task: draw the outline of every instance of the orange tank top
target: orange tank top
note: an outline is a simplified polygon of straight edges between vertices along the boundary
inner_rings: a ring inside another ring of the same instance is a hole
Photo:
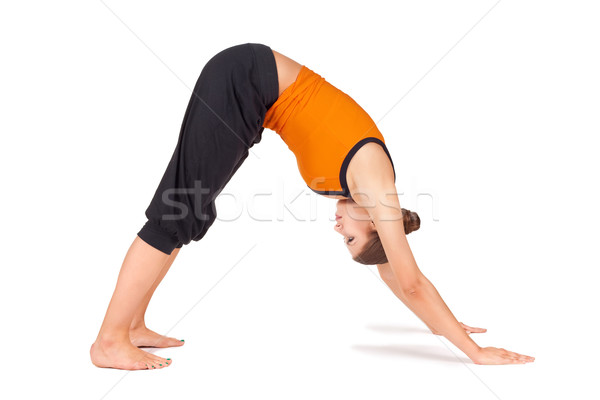
[[[295,154],[300,174],[310,189],[319,194],[351,197],[346,183],[346,172],[351,159],[361,146],[369,142],[375,142],[381,145],[393,165],[392,160],[382,135],[369,115],[349,96],[329,83],[322,77],[303,65],[296,79],[279,97],[266,113],[263,126],[277,132],[291,151]]]

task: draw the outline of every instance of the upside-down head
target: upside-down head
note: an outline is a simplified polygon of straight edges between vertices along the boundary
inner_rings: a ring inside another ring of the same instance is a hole
[[[360,206],[350,198],[348,199],[338,200],[336,207],[336,223],[333,229],[344,237],[344,242],[351,254],[354,261],[367,265],[383,264],[388,262],[384,249],[374,223],[370,217],[366,208]],[[402,208],[403,222],[405,234],[418,230],[420,226],[420,219],[417,213],[406,209]]]

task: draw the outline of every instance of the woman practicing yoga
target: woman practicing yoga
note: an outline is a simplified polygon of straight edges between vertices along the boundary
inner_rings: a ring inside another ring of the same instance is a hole
[[[215,199],[247,157],[252,146],[260,141],[265,126],[279,134],[296,157],[300,173],[310,189],[321,195],[337,199],[335,231],[343,236],[345,245],[356,262],[377,266],[381,277],[399,299],[423,321],[433,333],[443,335],[477,364],[502,364],[531,362],[535,358],[494,347],[480,347],[470,338],[469,333],[486,331],[459,323],[431,283],[418,269],[405,235],[419,228],[420,221],[417,214],[401,208],[395,186],[395,169],[383,137],[368,114],[349,96],[336,88],[310,69],[262,44],[247,43],[225,49],[211,58],[202,70],[186,110],[176,148],[146,212],[147,221],[136,236],[125,257],[114,292],[98,335],[90,350],[91,360],[95,366],[132,370],[165,368],[172,361],[147,352],[138,347],[167,347],[183,345],[183,341],[163,336],[147,329],[144,318],[149,301],[183,245],[202,239],[216,218]]]

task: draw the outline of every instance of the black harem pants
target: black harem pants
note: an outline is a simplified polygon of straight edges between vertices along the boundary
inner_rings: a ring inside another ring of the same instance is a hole
[[[167,254],[185,244],[202,239],[216,218],[215,199],[248,156],[249,148],[260,141],[264,129],[262,125],[266,112],[277,100],[279,89],[276,62],[270,47],[255,43],[246,43],[227,48],[210,59],[202,70],[186,110],[176,148],[145,214],[148,220],[137,234],[143,240],[155,248]]]

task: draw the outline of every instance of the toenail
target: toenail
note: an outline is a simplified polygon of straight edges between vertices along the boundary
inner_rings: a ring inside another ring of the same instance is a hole
[[[184,342],[186,340],[181,339],[180,341]]]
[[[172,360],[169,358],[167,358],[167,360]]]
[[[155,368],[154,364],[153,366],[152,364],[152,368]]]
[[[159,366],[162,366],[162,364],[159,364]]]

